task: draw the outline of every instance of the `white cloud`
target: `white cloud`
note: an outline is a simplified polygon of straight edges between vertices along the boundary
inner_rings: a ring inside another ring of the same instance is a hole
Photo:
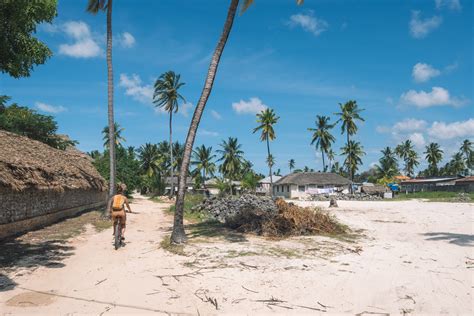
[[[397,133],[408,132],[420,131],[424,130],[427,126],[427,122],[423,120],[414,119],[412,118],[408,118],[394,124],[392,128],[393,131]]]
[[[222,118],[221,114],[214,110],[210,110],[212,111],[210,112],[213,118],[217,120],[221,120]]]
[[[457,61],[451,64],[446,66],[444,70],[444,72],[449,73],[455,70],[459,67],[459,63]]]
[[[126,74],[120,74],[119,86],[125,88],[125,94],[142,103],[147,104],[151,104],[152,102],[154,90],[152,84],[146,85],[142,84],[140,77],[136,74],[132,74],[130,77]]]
[[[211,131],[204,129],[200,129],[199,132],[200,135],[205,136],[210,136],[215,137],[219,136],[219,133],[217,132]]]
[[[462,7],[459,0],[435,0],[436,8],[439,10],[443,8],[444,7],[446,7],[451,10],[456,11],[461,11],[462,9]]]
[[[58,113],[63,112],[67,110],[65,107],[61,106],[55,106],[47,104],[40,102],[36,102],[35,105],[38,109],[44,112],[51,113]]]
[[[89,58],[98,56],[102,54],[102,50],[99,45],[92,37],[89,27],[85,22],[79,21],[69,21],[71,22],[64,23],[62,27],[62,31],[69,37],[74,40],[74,44],[61,44],[59,47],[59,53],[65,55],[72,57],[79,58]]]
[[[192,103],[186,102],[182,104],[180,104],[178,109],[178,113],[184,116],[184,117],[188,117],[188,111],[194,107]]]
[[[253,97],[248,101],[240,100],[239,102],[233,103],[232,102],[232,107],[237,114],[255,114],[259,113],[267,108],[269,108],[257,97]]]
[[[315,17],[312,11],[307,14],[299,14],[291,15],[289,21],[286,23],[291,27],[300,27],[304,30],[311,33],[316,36],[318,36],[322,33],[327,30],[329,25],[325,20]]]
[[[410,90],[406,92],[401,95],[400,100],[401,104],[409,105],[413,105],[419,108],[425,108],[437,106],[460,106],[466,103],[467,101],[466,99],[462,99],[451,97],[449,91],[441,87],[433,87],[431,92],[426,92],[422,90],[418,92],[414,90]]]
[[[422,38],[426,37],[429,33],[440,26],[442,22],[442,18],[438,16],[434,16],[430,18],[422,19],[420,17],[420,11],[412,11],[412,16],[409,24],[410,30],[411,35],[415,38]]]
[[[428,130],[428,134],[432,137],[436,139],[449,140],[447,139],[459,138],[474,137],[474,118],[471,118],[465,121],[460,121],[449,123],[435,121]]]
[[[418,133],[413,133],[409,135],[408,139],[411,140],[415,147],[419,149],[423,148],[426,144],[425,138],[424,137],[422,133],[416,132]]]
[[[421,83],[421,82],[425,82],[441,74],[441,71],[428,64],[422,63],[419,63],[415,64],[412,71],[412,75],[415,81]]]
[[[127,32],[124,32],[119,36],[118,41],[121,46],[125,48],[129,48],[133,47],[136,41],[134,37],[131,33]]]

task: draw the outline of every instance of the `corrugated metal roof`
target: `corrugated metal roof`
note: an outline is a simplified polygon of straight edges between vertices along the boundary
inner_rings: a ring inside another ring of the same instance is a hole
[[[401,184],[422,183],[430,183],[445,182],[452,181],[458,179],[458,177],[439,177],[437,178],[422,178],[407,180],[401,182]]]
[[[349,180],[337,174],[333,173],[308,172],[307,172],[300,173],[293,173],[285,176],[274,184],[285,184],[308,185],[347,185],[351,183]]]

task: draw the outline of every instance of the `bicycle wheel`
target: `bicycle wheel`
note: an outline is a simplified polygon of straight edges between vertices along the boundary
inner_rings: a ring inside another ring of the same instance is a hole
[[[115,228],[115,240],[114,244],[115,246],[115,250],[116,250],[120,247],[121,243],[121,221],[122,220],[118,219]]]

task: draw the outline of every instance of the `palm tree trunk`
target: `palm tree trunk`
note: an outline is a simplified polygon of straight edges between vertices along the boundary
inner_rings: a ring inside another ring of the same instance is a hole
[[[325,160],[324,151],[322,147],[321,148],[322,159],[323,167],[323,172],[326,172]]]
[[[172,132],[172,109],[170,109],[169,127],[170,133],[170,192],[169,196],[171,199],[174,195],[174,176],[173,155],[173,151]]]
[[[351,154],[349,150],[348,163],[348,172],[351,182],[350,186],[349,191],[352,195],[353,192],[352,184],[353,180],[352,167],[351,158]],[[350,138],[349,133],[349,131],[347,131],[347,146],[349,147]]]
[[[270,156],[269,138],[267,137],[266,141],[267,143],[267,158],[269,163],[270,181],[270,196],[273,196],[273,186],[272,171],[272,167],[269,160]]]
[[[210,64],[204,87],[199,100],[195,109],[186,140],[182,164],[180,169],[178,189],[178,194],[176,204],[173,231],[171,237],[171,241],[174,243],[182,243],[186,241],[186,237],[183,224],[183,218],[186,178],[193,146],[198,127],[205,107],[213,86],[219,63],[222,54],[229,35],[232,28],[233,23],[238,6],[240,0],[231,0],[231,1],[224,27]]]
[[[104,211],[104,215],[107,215],[110,208],[111,198],[114,195],[115,191],[116,163],[115,146],[115,141],[113,95],[113,76],[112,53],[112,0],[109,0],[107,7],[107,40],[106,57],[107,65],[108,87],[108,115],[109,137],[109,164],[110,168],[109,181],[109,195],[107,203],[108,208]]]

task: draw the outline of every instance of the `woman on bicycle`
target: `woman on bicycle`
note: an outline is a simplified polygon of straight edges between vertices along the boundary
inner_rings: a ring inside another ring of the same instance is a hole
[[[117,190],[117,194],[113,196],[111,206],[110,212],[113,223],[114,231],[114,236],[117,222],[120,218],[121,224],[121,232],[122,240],[126,240],[124,236],[126,224],[126,212],[132,212],[128,200],[125,195],[126,185],[124,184],[119,184]],[[129,209],[126,211],[125,205]]]

